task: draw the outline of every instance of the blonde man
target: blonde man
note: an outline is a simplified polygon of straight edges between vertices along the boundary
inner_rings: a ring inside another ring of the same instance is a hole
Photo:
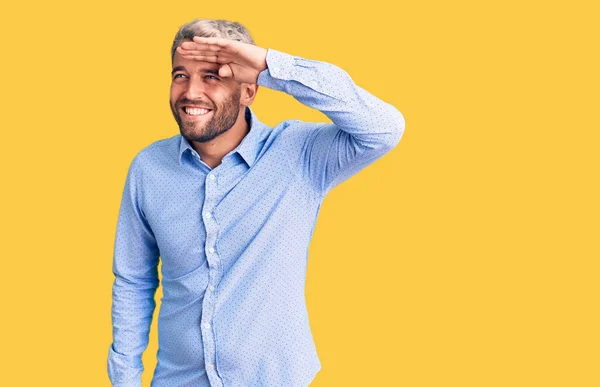
[[[173,41],[170,106],[181,133],[153,143],[137,153],[129,168],[119,214],[114,254],[113,316],[113,342],[109,350],[108,371],[113,386],[141,386],[142,354],[148,343],[148,335],[155,305],[154,296],[159,283],[157,266],[161,257],[163,296],[158,321],[159,348],[152,386],[241,387],[307,387],[321,368],[309,325],[304,292],[308,248],[323,198],[335,187],[396,147],[404,132],[404,118],[398,110],[357,86],[345,71],[334,65],[256,46],[243,25],[222,20],[196,20],[181,27]],[[327,115],[333,123],[318,123],[287,120],[271,128],[259,121],[251,107],[260,86],[282,91]]]

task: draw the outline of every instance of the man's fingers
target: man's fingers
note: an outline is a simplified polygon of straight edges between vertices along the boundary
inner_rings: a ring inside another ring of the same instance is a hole
[[[218,45],[200,43],[185,41],[180,44],[180,47],[187,50],[211,51],[213,51],[217,52],[222,50],[222,47]]]
[[[181,47],[185,49],[192,50],[213,51],[217,52],[230,50],[235,42],[228,39],[210,37],[212,38],[206,38],[195,36],[192,42],[188,41],[185,41],[180,44]]]
[[[232,61],[233,56],[227,53],[223,52],[218,52],[202,50],[190,49],[185,49],[182,47],[178,47],[177,50],[183,57],[194,56],[202,56],[213,57],[218,58],[218,62],[223,63],[227,63]]]
[[[214,52],[206,51],[188,50],[178,47],[177,50],[183,58],[199,60],[213,62],[217,63],[218,62],[224,63],[227,60],[221,54]]]
[[[218,48],[219,47],[226,48],[233,44],[233,41],[228,39],[212,37],[206,38],[205,37],[193,36],[193,41],[198,44],[202,44],[207,45]]]
[[[217,57],[224,63],[231,61],[232,57],[233,56],[229,55],[219,52],[202,51],[196,50],[179,50],[178,48],[177,52],[178,52],[183,56],[212,56]]]
[[[182,55],[182,58],[195,60],[208,62],[215,63],[219,63],[219,59],[215,56],[197,55]]]

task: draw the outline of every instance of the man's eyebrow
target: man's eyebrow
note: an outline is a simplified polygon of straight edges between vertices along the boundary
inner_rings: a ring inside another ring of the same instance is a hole
[[[184,70],[186,69],[182,66],[178,66],[174,68],[173,67],[171,74],[172,76],[175,72],[179,71]]]
[[[218,70],[216,69],[202,69],[201,72],[213,74],[218,76]],[[173,68],[171,74],[172,76],[175,72],[180,71],[185,71],[185,67],[181,66],[176,66],[178,67]]]
[[[207,73],[213,74],[218,76],[218,70],[216,69],[203,69],[200,71]]]

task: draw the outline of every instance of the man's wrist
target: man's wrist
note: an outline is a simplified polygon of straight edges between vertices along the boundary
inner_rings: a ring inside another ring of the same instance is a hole
[[[259,74],[260,73],[263,71],[268,69],[268,66],[266,58],[267,58],[268,53],[269,49],[267,48],[262,48],[263,52],[263,56],[262,54],[261,59],[258,70]]]

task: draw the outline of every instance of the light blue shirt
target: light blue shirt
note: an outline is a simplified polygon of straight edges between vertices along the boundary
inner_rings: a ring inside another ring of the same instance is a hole
[[[266,61],[268,68],[259,74],[257,84],[292,95],[300,102],[325,114],[333,123],[318,123],[287,120],[272,128],[260,122],[250,108],[245,109],[250,130],[239,145],[224,157],[221,164],[211,169],[180,134],[153,143],[135,155],[127,175],[117,224],[113,268],[114,275],[112,315],[113,339],[108,358],[108,373],[113,386],[140,386],[143,367],[141,357],[148,344],[150,326],[155,305],[154,296],[159,283],[157,268],[160,255],[163,293],[158,321],[158,343],[157,361],[152,387],[307,387],[321,367],[310,329],[304,293],[309,245],[323,198],[331,189],[383,156],[398,144],[404,131],[404,117],[395,107],[380,100],[356,85],[345,71],[331,64],[307,59],[268,49]]]

